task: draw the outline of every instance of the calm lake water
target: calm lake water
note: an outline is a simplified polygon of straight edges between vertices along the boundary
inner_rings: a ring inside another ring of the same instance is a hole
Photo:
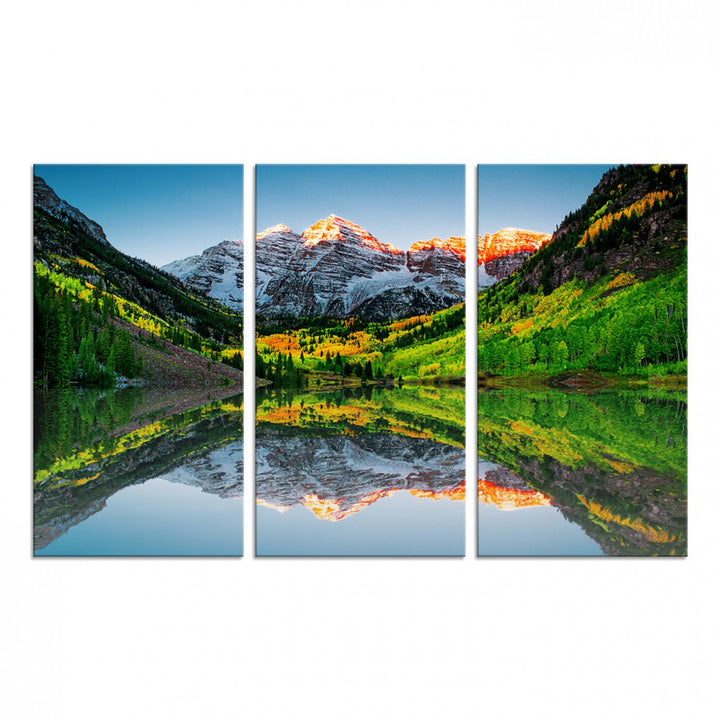
[[[38,393],[35,398],[35,437],[34,532],[35,556],[240,556],[243,552],[243,478],[242,395],[214,400],[195,392],[163,392],[135,389],[116,391],[73,390]]]
[[[478,393],[478,554],[482,556],[585,556],[602,555],[647,556],[687,555],[687,394],[675,391],[607,391],[591,393],[505,389]]]
[[[292,395],[267,392],[258,394],[256,436],[256,539],[258,556],[464,556],[465,510],[464,389],[406,387],[399,390],[373,389]]]
[[[463,556],[465,510],[464,389],[408,386],[392,390],[377,389],[299,394],[260,392],[257,398],[256,453],[256,552],[260,556]],[[591,393],[506,389],[478,393],[478,555],[487,556],[685,555],[687,551],[687,406],[685,393],[670,391],[607,391]],[[242,396],[215,398],[188,391],[169,394],[131,388],[123,391],[68,391],[38,394],[35,399],[34,543],[36,556],[134,556],[153,555],[240,556],[243,551],[243,473]]]

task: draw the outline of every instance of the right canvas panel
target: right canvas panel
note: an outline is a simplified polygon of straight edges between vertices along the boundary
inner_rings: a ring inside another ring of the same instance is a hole
[[[687,166],[659,165],[480,165],[478,171],[478,556],[686,556],[687,548]]]

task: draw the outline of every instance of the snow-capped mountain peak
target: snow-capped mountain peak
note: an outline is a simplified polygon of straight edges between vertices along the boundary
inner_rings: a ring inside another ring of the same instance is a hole
[[[334,214],[332,214],[326,218],[319,220],[304,231],[301,237],[308,248],[323,242],[330,242],[334,241],[354,243],[367,246],[381,252],[387,252],[398,255],[403,254],[401,250],[389,243],[381,242],[361,226]]]
[[[244,279],[243,246],[242,240],[225,240],[215,246],[208,248],[200,255],[193,256],[164,265],[161,269],[181,279],[193,290],[206,294],[234,309],[243,311],[243,283]]]
[[[380,240],[360,225],[334,214],[317,221],[299,235],[280,222],[256,234],[256,309],[258,318],[307,317],[317,316],[344,317],[356,316],[378,321],[434,312],[462,302],[465,297],[464,289],[466,246],[465,237],[455,236],[444,239],[434,237],[416,242],[406,252]],[[235,248],[222,243],[198,256],[166,265],[164,269],[179,276],[194,288],[204,292],[237,310],[242,309],[242,246],[238,243]],[[539,244],[540,240],[527,230],[501,235],[497,244],[505,249],[511,248],[510,234],[523,250],[528,243]],[[486,285],[498,280],[490,263],[484,275]],[[522,261],[530,252],[524,251],[513,256],[512,262]]]
[[[283,233],[293,234],[293,231],[287,226],[281,223],[280,223],[267,228],[261,232],[256,234],[256,239],[259,240],[266,238],[268,236]]]

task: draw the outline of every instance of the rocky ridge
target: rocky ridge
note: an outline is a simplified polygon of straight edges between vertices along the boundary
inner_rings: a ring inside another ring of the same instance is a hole
[[[164,272],[142,259],[129,256],[114,247],[99,224],[59,197],[41,177],[34,176],[33,236],[33,256],[36,263],[91,284],[100,290],[137,305],[143,310],[172,325],[176,325],[222,342],[236,333],[241,319],[228,311],[221,303],[207,297],[207,290],[213,282],[191,288],[174,274]],[[240,265],[233,275],[233,282],[240,282],[239,296],[242,297],[242,247],[232,241],[219,245],[227,256]],[[218,252],[208,252],[199,257],[206,268],[215,270],[226,261],[217,257]]]
[[[256,303],[258,318],[265,319],[310,316],[349,317],[354,315],[374,322],[434,312],[464,301],[466,242],[464,237],[434,238],[415,242],[406,252],[379,240],[360,225],[335,215],[329,215],[298,234],[282,223],[272,226],[256,234]],[[242,310],[242,286],[243,274],[242,241],[226,241],[195,256],[164,265],[163,269],[185,281],[194,290],[205,293],[235,310]],[[526,258],[550,239],[550,235],[512,228],[507,228],[479,239],[478,258],[480,287],[488,286],[506,277],[523,263]]]
[[[97,223],[90,219],[79,210],[57,196],[53,189],[47,185],[43,178],[34,175],[33,197],[34,205],[41,208],[50,215],[66,223],[76,223],[85,233],[98,242],[109,245],[107,238],[101,226]]]

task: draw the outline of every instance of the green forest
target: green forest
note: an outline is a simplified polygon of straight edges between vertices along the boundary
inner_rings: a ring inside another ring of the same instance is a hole
[[[114,387],[116,376],[135,378],[143,373],[142,358],[134,351],[129,332],[110,322],[111,304],[95,293],[81,301],[71,292],[54,282],[48,273],[36,272],[34,279],[34,326],[35,330],[34,363],[36,384],[45,387],[67,387],[71,382],[88,387]]]
[[[547,294],[526,294],[503,303],[503,289],[488,291],[488,296],[478,305],[478,372],[511,375],[520,373],[555,374],[570,370],[592,369],[603,372],[645,377],[686,373],[687,367],[687,268],[679,267],[670,272],[641,283],[629,273],[605,276],[593,284],[574,279]]]
[[[384,323],[369,322],[356,318],[341,320],[326,318],[302,318],[260,326],[257,337],[256,374],[279,387],[319,387],[329,384],[340,384],[346,386],[369,384],[401,384],[411,382],[450,383],[464,381],[465,365],[465,305],[461,304],[437,313]]]
[[[59,388],[74,385],[85,387],[110,387],[115,385],[118,378],[138,378],[143,376],[143,360],[139,349],[144,345],[168,354],[173,346],[184,348],[206,358],[242,369],[241,348],[226,346],[212,339],[206,338],[187,328],[152,315],[138,305],[78,278],[47,268],[43,263],[36,263],[33,282],[34,344],[34,381],[36,387]]]

